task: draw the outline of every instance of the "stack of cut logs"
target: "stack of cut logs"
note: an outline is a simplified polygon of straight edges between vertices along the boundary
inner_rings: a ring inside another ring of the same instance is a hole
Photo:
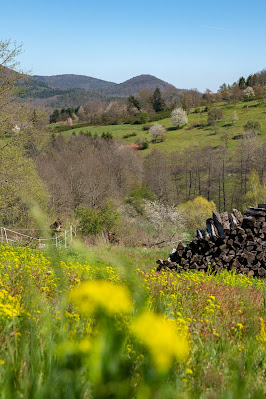
[[[197,237],[185,246],[181,241],[166,261],[160,260],[157,261],[157,272],[164,268],[178,271],[192,269],[203,271],[209,270],[218,272],[223,269],[232,270],[236,270],[249,276],[256,276],[266,278],[265,252],[266,250],[266,204],[259,204],[258,208],[251,207],[245,210],[245,216],[235,209],[229,214],[226,212],[223,213],[213,212],[213,217],[206,221],[206,230],[197,229]]]

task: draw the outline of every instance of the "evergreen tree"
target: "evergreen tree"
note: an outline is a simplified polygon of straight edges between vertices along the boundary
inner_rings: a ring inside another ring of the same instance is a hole
[[[50,116],[50,123],[56,123],[59,119],[60,114],[58,108],[57,110],[56,108]]]
[[[246,84],[245,78],[244,77],[240,77],[238,84],[241,89],[245,88]]]
[[[246,85],[250,87],[252,87],[256,85],[257,78],[256,74],[252,74],[254,75],[249,75],[246,81]]]
[[[252,85],[252,75],[249,75],[246,80],[246,85],[249,87],[253,86]]]
[[[139,111],[141,107],[140,104],[139,100],[132,95],[128,97],[128,102],[138,109]]]
[[[165,104],[161,94],[161,92],[159,88],[156,88],[153,94],[153,99],[152,103],[153,105],[153,109],[157,112],[163,111],[165,107]]]

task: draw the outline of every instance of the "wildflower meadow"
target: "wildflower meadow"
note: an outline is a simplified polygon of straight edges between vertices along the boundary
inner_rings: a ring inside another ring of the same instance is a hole
[[[266,368],[266,350],[265,311],[266,287],[265,280],[248,277],[225,271],[216,275],[192,271],[179,273],[166,271],[159,273],[150,264],[156,257],[152,250],[139,250],[139,255],[135,259],[111,248],[95,248],[91,251],[75,243],[72,249],[42,252],[24,247],[0,246],[0,398],[87,398],[91,399],[124,398],[155,399],[166,398],[263,398],[266,394],[265,374]]]

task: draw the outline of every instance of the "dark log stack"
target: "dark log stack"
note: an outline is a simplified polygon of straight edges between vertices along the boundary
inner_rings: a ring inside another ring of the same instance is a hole
[[[236,270],[249,276],[266,277],[265,253],[266,249],[266,204],[259,204],[258,208],[251,207],[245,210],[244,216],[235,208],[231,214],[223,213],[213,212],[213,218],[206,220],[206,230],[197,229],[197,236],[186,246],[181,243],[179,243],[176,249],[166,261],[158,260],[157,272],[164,268],[173,269],[178,271],[192,269],[203,271],[209,270],[218,272],[223,269],[232,270]]]

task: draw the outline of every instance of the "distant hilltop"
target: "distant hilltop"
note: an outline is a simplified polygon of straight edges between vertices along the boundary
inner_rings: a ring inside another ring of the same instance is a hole
[[[147,74],[139,75],[119,84],[95,78],[82,75],[68,74],[62,74],[64,75],[43,76],[35,75],[33,76],[34,80],[42,86],[44,84],[49,88],[65,90],[74,89],[80,89],[88,91],[95,91],[105,96],[126,97],[130,95],[135,95],[139,93],[139,91],[147,89],[154,91],[157,87],[163,91],[168,88],[180,91],[172,85],[154,76]]]

